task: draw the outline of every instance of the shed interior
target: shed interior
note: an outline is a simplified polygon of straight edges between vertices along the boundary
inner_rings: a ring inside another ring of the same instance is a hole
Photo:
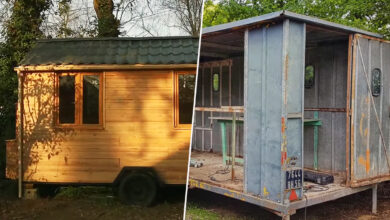
[[[238,191],[244,191],[244,155],[245,147],[243,143],[244,89],[244,50],[245,29],[238,29],[230,32],[210,33],[203,36],[201,45],[200,64],[198,78],[191,160],[193,164],[203,164],[199,167],[190,167],[190,177]],[[304,101],[304,115],[305,121],[303,154],[305,170],[331,174],[335,177],[336,188],[346,181],[346,115],[348,55],[349,33],[307,24],[306,29],[305,78]],[[230,160],[232,152],[232,122],[234,111],[236,115],[235,160],[233,179]],[[315,147],[317,151],[317,157],[315,157]],[[225,148],[222,140],[225,139]],[[222,129],[226,129],[223,135]]]

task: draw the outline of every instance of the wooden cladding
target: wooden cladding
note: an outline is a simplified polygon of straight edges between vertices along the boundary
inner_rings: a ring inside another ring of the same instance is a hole
[[[29,182],[85,183],[111,183],[123,167],[153,167],[166,184],[185,184],[186,178],[191,129],[178,129],[174,125],[180,107],[176,101],[180,96],[178,76],[191,74],[195,78],[195,71],[192,69],[187,71],[161,70],[135,71],[112,71],[101,73],[90,72],[86,73],[71,72],[53,73],[36,73],[26,74],[23,100],[25,105],[24,116],[24,181]],[[99,124],[84,124],[83,109],[86,105],[83,96],[85,89],[83,76],[99,75]],[[60,90],[59,86],[60,76],[73,76],[75,88],[74,103],[75,124],[59,124]]]

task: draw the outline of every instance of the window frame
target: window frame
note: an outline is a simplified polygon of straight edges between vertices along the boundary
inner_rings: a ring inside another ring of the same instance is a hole
[[[314,64],[307,64],[306,66],[305,64],[304,75],[304,88],[307,89],[311,89],[315,87],[316,73],[316,68]],[[312,84],[308,85],[306,85],[306,75],[307,71],[305,70],[309,67],[312,67],[313,69],[313,75]]]
[[[174,128],[178,129],[182,129],[189,130],[192,128],[192,123],[187,124],[183,124],[179,123],[179,76],[182,75],[195,75],[194,95],[195,97],[196,83],[196,70],[189,70],[185,71],[184,70],[180,71],[174,71],[174,83],[174,112]],[[194,113],[193,111],[192,114]]]
[[[60,72],[56,73],[55,92],[55,126],[58,127],[64,128],[68,127],[73,128],[102,129],[103,127],[103,98],[104,90],[103,72]],[[99,124],[83,124],[83,75],[99,75]],[[59,77],[68,75],[75,76],[75,123],[60,123],[59,118],[59,87]]]

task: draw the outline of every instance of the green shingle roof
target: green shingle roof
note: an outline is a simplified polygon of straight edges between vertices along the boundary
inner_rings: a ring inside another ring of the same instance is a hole
[[[196,64],[198,51],[198,38],[190,37],[149,37],[147,38],[102,38],[68,39],[62,39],[40,40],[36,44],[21,62],[21,66],[28,65],[47,65],[86,64]]]

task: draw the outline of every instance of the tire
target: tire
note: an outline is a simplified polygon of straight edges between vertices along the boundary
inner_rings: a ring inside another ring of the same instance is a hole
[[[120,200],[125,204],[131,205],[148,206],[152,206],[156,198],[157,192],[157,182],[155,177],[151,175],[146,173],[134,172],[135,173],[130,173],[125,176],[121,181],[119,187],[119,192],[118,192]]]
[[[45,184],[41,184],[43,185],[38,185],[36,186],[37,190],[37,193],[40,198],[53,198],[59,191],[59,186],[55,185]]]

